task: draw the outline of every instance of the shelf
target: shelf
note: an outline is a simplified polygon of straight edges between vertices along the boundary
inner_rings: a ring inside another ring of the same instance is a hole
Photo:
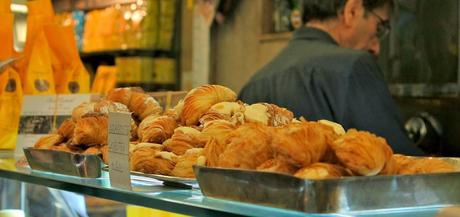
[[[263,34],[259,36],[259,40],[262,42],[279,41],[289,41],[292,37],[293,32],[283,32],[279,33],[269,33]]]
[[[135,205],[195,216],[245,216],[249,215],[254,216],[305,216],[306,213],[277,208],[232,201],[211,198],[203,196],[199,189],[184,189],[164,186],[160,181],[136,181],[135,176],[132,176],[133,190],[131,191],[119,189],[111,187],[110,182],[108,177],[108,173],[104,172],[101,178],[81,178],[38,171],[33,171],[28,167],[23,167],[12,165],[15,160],[4,154],[0,153],[0,177],[49,187],[98,197]],[[348,213],[353,216],[434,216],[442,207],[433,207],[431,208],[407,208],[395,210],[384,210],[364,211]],[[345,216],[342,214],[318,214],[308,213],[314,216]]]
[[[82,52],[81,51],[80,56],[83,60],[93,58],[108,57],[129,56],[136,56],[157,57],[164,57],[175,58],[175,53],[171,51],[160,50],[150,49],[124,49],[122,50],[110,50],[102,51],[86,52]]]

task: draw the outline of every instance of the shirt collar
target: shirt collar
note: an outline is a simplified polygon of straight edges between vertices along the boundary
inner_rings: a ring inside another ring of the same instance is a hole
[[[294,32],[293,36],[293,40],[317,40],[338,45],[338,43],[334,40],[330,34],[322,30],[316,28],[308,27],[301,27]]]

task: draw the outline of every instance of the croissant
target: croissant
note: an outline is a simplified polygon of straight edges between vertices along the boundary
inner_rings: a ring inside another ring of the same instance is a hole
[[[75,122],[70,119],[65,119],[67,120],[63,121],[59,128],[58,127],[57,133],[62,136],[64,140],[68,140],[72,138],[74,129],[75,127]]]
[[[239,125],[243,123],[244,123],[244,112],[245,106],[240,102],[219,102],[221,103],[214,104],[199,120],[199,122],[203,125],[207,122],[215,120],[221,120],[219,119],[227,120],[234,124],[235,125]]]
[[[192,178],[196,177],[193,171],[193,165],[197,165],[204,166],[206,165],[206,159],[202,154],[204,149],[200,148],[193,148],[188,150],[183,154],[185,155],[180,156],[177,158],[177,162],[174,168],[171,173],[172,176],[181,177]]]
[[[104,163],[108,165],[109,163],[109,159],[108,152],[109,148],[108,145],[105,145],[101,146],[100,150],[102,155],[102,159]]]
[[[82,154],[89,154],[87,155],[92,154],[98,155],[102,154],[101,147],[102,146],[93,146],[91,147],[90,147],[83,152]]]
[[[74,132],[72,140],[72,145],[85,145],[89,146],[100,145],[106,145],[108,136],[108,117],[101,115],[95,116],[88,116],[77,120],[75,126]]]
[[[158,102],[152,97],[147,94],[139,92],[132,92],[131,97],[131,99],[128,105],[129,110],[131,110],[134,114],[136,116],[141,120],[145,118],[150,115],[159,115],[162,113],[162,109]]]
[[[131,99],[132,91],[130,88],[118,88],[111,90],[106,97],[106,99],[114,102],[118,102],[123,104],[125,105],[129,105]]]
[[[247,123],[242,125],[229,135],[229,142],[224,151],[220,156],[218,163],[219,167],[249,169],[254,169],[269,159],[273,158],[273,152],[270,146],[271,138],[269,128],[263,124],[255,123]]]
[[[183,107],[180,116],[181,123],[186,126],[197,125],[200,117],[209,110],[210,107],[217,103],[222,102],[232,102],[236,100],[236,95],[233,91],[226,87],[218,85],[204,85],[191,90],[185,97],[183,103]]]
[[[352,174],[344,168],[338,165],[331,164],[325,163],[314,163],[297,171],[294,175],[295,176],[299,178],[316,180],[332,178],[339,178],[343,176],[348,176]]]
[[[225,145],[218,142],[217,139],[211,138],[206,144],[203,151],[203,154],[206,158],[206,166],[213,167],[217,167],[218,165],[219,160],[220,156],[224,151],[226,146]]]
[[[106,115],[110,112],[130,112],[127,106],[123,104],[118,102],[114,102],[107,100],[103,100],[94,104],[94,112],[101,114],[105,114]]]
[[[299,169],[296,166],[290,163],[283,158],[274,158],[266,161],[257,167],[258,172],[259,171],[272,172],[278,173],[293,174]]]
[[[399,168],[399,167],[396,155],[394,155],[389,159],[388,159],[383,168],[378,174],[379,175],[394,175],[398,174]]]
[[[189,149],[194,148],[203,147],[206,142],[206,141],[201,139],[201,132],[193,128],[187,127],[179,127],[174,130],[174,134],[172,135],[171,139],[166,141],[163,143],[164,147],[165,150],[168,151],[172,152],[177,155],[182,155]]]
[[[201,135],[204,139],[208,141],[211,139],[215,139],[217,143],[218,143],[225,146],[229,137],[231,132],[232,132],[236,129],[235,125],[234,125],[228,121],[224,120],[216,120],[212,121],[206,122],[203,128]]]
[[[76,151],[72,149],[65,143],[62,143],[54,146],[52,146],[48,149],[52,150],[56,150],[59,151],[68,152],[72,153]]]
[[[382,170],[386,163],[393,156],[392,150],[386,142],[386,140],[371,133],[362,131],[358,131],[351,129],[344,135],[340,137],[333,143],[332,147],[341,163],[355,173],[360,175],[369,176],[376,175]]]
[[[57,134],[50,134],[42,137],[34,144],[34,148],[41,149],[51,149],[52,147],[57,145],[61,143],[64,139],[61,135]]]
[[[279,107],[273,104],[265,103],[256,103],[246,107],[244,111],[244,117],[246,122],[258,122],[270,126],[280,126],[288,124],[292,121],[293,117],[293,113],[288,110],[284,108]]]
[[[324,129],[331,129],[329,128],[323,129],[321,124],[314,122],[303,122],[301,123],[294,123],[281,127],[275,128],[273,134],[273,139],[271,144],[277,156],[282,157],[291,163],[299,167],[304,167],[316,162],[323,158],[328,147],[327,141],[328,131]]]
[[[162,151],[164,147],[163,145],[154,143],[139,143],[135,144],[131,143],[129,147],[129,152],[132,153],[138,149],[143,148],[149,148],[158,151]]]
[[[131,155],[131,170],[137,171],[145,173],[153,174],[170,175],[172,170],[173,170],[175,165],[175,161],[177,157],[173,153],[167,152],[159,152],[153,149],[149,148],[141,148],[134,151]]]
[[[174,129],[178,126],[174,119],[168,116],[161,116],[155,117],[153,114],[140,123],[138,131],[138,136],[140,141],[142,142],[159,143],[163,143],[167,139],[171,137],[174,132]]]
[[[84,102],[73,109],[72,114],[72,120],[75,121],[76,121],[82,117],[88,114],[94,113],[95,112],[94,107],[95,107],[95,103],[91,102]]]
[[[454,172],[458,170],[451,164],[444,160],[436,158],[422,158],[420,159],[414,158],[405,162],[407,163],[404,167],[400,167],[398,174],[416,174],[437,173],[443,173]]]

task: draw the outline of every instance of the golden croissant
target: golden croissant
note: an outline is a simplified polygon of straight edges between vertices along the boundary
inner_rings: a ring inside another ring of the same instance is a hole
[[[50,150],[54,150],[66,152],[77,153],[77,151],[76,150],[71,148],[65,143],[63,143],[56,145],[49,148]]]
[[[75,121],[88,114],[91,114],[95,112],[95,103],[91,102],[85,102],[83,103],[82,103],[73,109],[72,114],[72,120]]]
[[[328,148],[327,139],[328,133],[329,131],[322,129],[321,125],[315,122],[303,122],[301,123],[294,123],[281,127],[275,128],[272,135],[273,139],[271,144],[277,156],[282,157],[289,162],[299,167],[304,167],[321,160],[324,156]]]
[[[57,133],[63,137],[65,139],[63,140],[67,140],[72,139],[75,126],[75,122],[70,119],[65,119],[67,120],[63,121],[59,128],[58,127]]]
[[[130,112],[127,106],[123,104],[118,102],[114,102],[107,100],[102,100],[94,104],[94,112],[98,113],[99,114],[106,114],[106,115],[110,112]]]
[[[219,167],[248,169],[254,169],[269,159],[273,158],[273,152],[270,146],[271,138],[269,128],[263,124],[255,123],[247,123],[242,125],[234,131],[233,131],[229,137],[229,142],[224,151],[220,156],[218,163]]]
[[[199,120],[200,123],[204,125],[207,122],[215,120],[225,120],[229,121],[235,125],[239,125],[243,123],[244,123],[244,112],[245,106],[240,102],[219,102],[221,103],[214,104]]]
[[[346,169],[338,165],[331,164],[325,163],[315,163],[303,168],[302,168],[295,173],[294,176],[305,179],[311,179],[316,180],[332,178],[339,178],[343,176],[347,176],[352,175]]]
[[[386,140],[371,133],[362,131],[358,131],[351,129],[344,135],[340,137],[333,143],[332,148],[335,151],[336,155],[342,164],[357,174],[365,176],[370,176],[378,174],[384,167],[387,161],[391,159],[393,153]]]
[[[193,128],[187,127],[179,127],[174,130],[174,133],[171,138],[163,143],[164,147],[165,150],[168,151],[172,152],[177,155],[181,155],[185,153],[188,149],[195,148],[203,147],[205,145],[206,141],[201,139],[201,132]]]
[[[150,115],[159,115],[162,113],[162,109],[158,102],[151,96],[147,94],[139,92],[132,92],[131,97],[131,99],[128,105],[127,105],[130,111],[131,110],[137,118],[138,117],[141,121],[145,118]]]
[[[153,149],[149,148],[141,148],[134,151],[131,155],[130,159],[131,166],[131,170],[137,171],[145,173],[166,175],[170,175],[172,170],[174,169],[176,157],[174,154],[167,152],[159,152]]]
[[[299,169],[296,166],[282,158],[278,157],[278,158],[269,159],[257,167],[258,172],[259,171],[272,172],[278,173],[293,174]]]
[[[140,125],[138,131],[138,136],[140,141],[143,142],[158,143],[162,143],[167,139],[171,137],[177,125],[176,121],[172,118],[168,116],[162,116],[156,117],[153,115],[145,119]]]
[[[206,165],[210,167],[217,167],[220,157],[220,155],[224,152],[226,145],[224,144],[219,143],[216,138],[211,138],[206,144],[203,151],[203,154],[206,158]]]
[[[261,123],[265,125],[272,126],[280,126],[288,124],[292,121],[293,117],[293,113],[285,108],[279,107],[273,104],[265,103],[257,103],[246,107],[244,111],[244,117],[246,122],[256,122]]]
[[[192,178],[196,177],[193,171],[193,165],[205,166],[206,164],[206,159],[202,154],[204,149],[200,148],[193,148],[188,150],[183,154],[184,155],[178,157],[177,160],[176,164],[174,168],[171,173],[172,176],[181,177]]]
[[[84,145],[88,146],[101,145],[106,145],[108,136],[108,117],[101,115],[97,115],[93,116],[87,116],[77,120],[75,126],[73,137],[71,143],[74,145]]]
[[[55,146],[61,143],[64,139],[61,135],[57,134],[51,134],[43,136],[34,144],[34,148],[43,149],[51,149],[51,147]]]
[[[127,106],[128,105],[129,105],[131,99],[132,91],[130,88],[117,88],[112,90],[111,90],[106,97],[106,99],[114,102],[118,102],[123,104]]]
[[[438,173],[443,173],[454,172],[458,171],[453,165],[444,160],[436,158],[421,158],[423,159],[409,158],[409,156],[406,160],[405,165],[400,165],[399,169],[398,174],[415,174]]]
[[[183,106],[180,114],[181,124],[188,126],[197,125],[200,117],[204,114],[215,104],[221,102],[232,102],[236,100],[236,95],[233,91],[226,87],[218,85],[203,85],[192,90],[186,95],[183,102]]]
[[[208,141],[212,139],[215,139],[217,143],[221,144],[225,147],[226,144],[231,132],[232,132],[236,129],[235,125],[234,125],[228,121],[224,120],[213,120],[215,121],[210,121],[205,124],[202,130],[201,135],[204,139]]]

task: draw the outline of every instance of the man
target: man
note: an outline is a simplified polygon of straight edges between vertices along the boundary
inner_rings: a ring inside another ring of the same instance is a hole
[[[389,18],[393,4],[392,0],[304,0],[303,22],[307,24],[295,32],[292,39],[284,50],[268,64],[259,71],[243,88],[238,98],[247,103],[268,102],[290,109],[297,117],[302,116],[309,120],[327,119],[342,124],[345,129],[353,128],[369,131],[385,138],[396,153],[412,155],[423,155],[421,151],[412,144],[405,133],[399,113],[392,99],[374,57],[380,53],[380,39],[384,38],[389,33]]]

